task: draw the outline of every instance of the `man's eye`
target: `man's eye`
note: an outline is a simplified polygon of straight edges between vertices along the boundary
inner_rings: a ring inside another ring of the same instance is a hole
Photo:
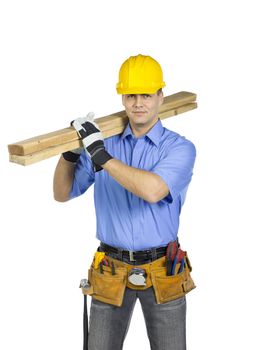
[[[143,97],[146,99],[150,98],[152,96],[149,94],[143,94]]]
[[[127,95],[127,98],[131,98],[129,99],[134,98],[134,94],[131,94]]]

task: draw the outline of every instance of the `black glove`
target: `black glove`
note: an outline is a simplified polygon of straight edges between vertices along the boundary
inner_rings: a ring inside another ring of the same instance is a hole
[[[105,150],[103,136],[97,124],[93,121],[94,117],[94,113],[90,112],[85,118],[79,118],[73,121],[72,125],[76,130],[83,144],[84,148],[88,155],[91,159],[95,167],[95,172],[104,169],[100,167],[113,157]],[[77,149],[71,152],[76,154]],[[72,158],[76,157],[74,154]]]
[[[64,159],[73,163],[76,163],[79,158],[81,153],[83,150],[83,148],[79,148],[74,150],[73,150],[62,153],[62,155]]]

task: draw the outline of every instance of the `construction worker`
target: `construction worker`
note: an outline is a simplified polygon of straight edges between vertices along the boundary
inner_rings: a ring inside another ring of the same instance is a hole
[[[122,102],[127,114],[129,122],[122,134],[103,139],[102,134],[93,119],[94,115],[90,113],[84,118],[77,119],[72,123],[82,140],[83,148],[63,153],[59,160],[54,175],[54,197],[57,201],[64,202],[81,195],[94,183],[94,196],[97,224],[97,237],[101,244],[98,250],[111,260],[109,267],[104,265],[107,270],[112,265],[112,278],[119,276],[122,266],[127,268],[129,275],[120,280],[126,284],[122,294],[115,289],[113,295],[121,295],[121,305],[112,303],[107,295],[92,297],[89,332],[89,350],[122,350],[136,300],[140,301],[146,324],[151,350],[186,350],[186,300],[185,295],[168,299],[162,303],[156,300],[156,295],[166,292],[156,292],[155,281],[149,281],[151,277],[150,268],[159,261],[164,262],[169,242],[176,242],[179,224],[179,216],[192,175],[196,152],[193,143],[178,134],[163,127],[157,113],[164,99],[162,88],[165,86],[161,67],[157,61],[149,56],[139,55],[129,57],[122,65],[119,72],[119,81],[116,88],[118,93],[122,95]],[[104,271],[100,261],[101,270],[94,268],[100,282],[94,282],[96,288],[102,283],[101,293],[110,293],[110,278],[103,286]],[[176,288],[174,281],[170,287],[170,282],[173,276],[166,276],[166,280],[169,285],[163,288]],[[117,285],[119,278],[111,287],[121,289]]]

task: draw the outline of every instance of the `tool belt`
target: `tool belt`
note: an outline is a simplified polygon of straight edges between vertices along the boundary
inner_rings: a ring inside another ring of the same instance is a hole
[[[82,289],[84,295],[91,295],[94,299],[117,306],[121,307],[126,287],[135,290],[144,290],[153,286],[157,303],[160,304],[176,299],[183,296],[196,287],[191,277],[190,273],[192,269],[187,253],[181,250],[176,242],[171,243],[176,246],[176,253],[170,254],[169,246],[160,248],[134,252],[130,253],[129,251],[121,250],[102,243],[95,254],[94,258],[88,273],[88,287]],[[167,267],[170,262],[170,256],[176,262],[168,273]]]

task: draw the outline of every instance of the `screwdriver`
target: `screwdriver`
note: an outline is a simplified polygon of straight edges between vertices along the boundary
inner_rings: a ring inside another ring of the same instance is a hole
[[[170,241],[168,245],[166,255],[166,262],[167,274],[168,276],[172,275],[172,271],[173,261],[174,261],[177,249],[177,246],[176,241]]]

